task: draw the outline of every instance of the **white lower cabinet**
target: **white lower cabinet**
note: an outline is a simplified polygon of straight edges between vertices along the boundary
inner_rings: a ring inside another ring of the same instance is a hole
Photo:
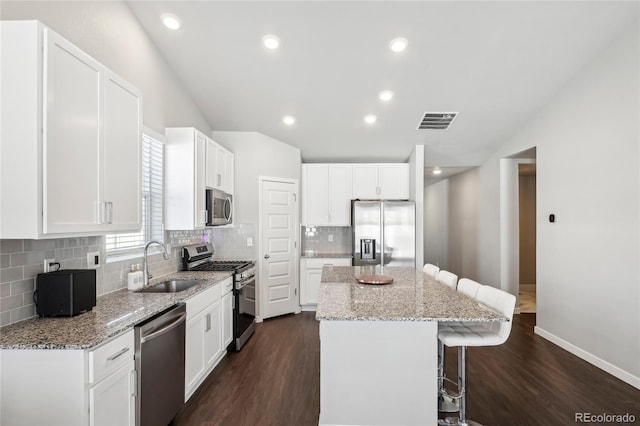
[[[318,302],[318,297],[322,271],[323,266],[327,265],[338,266],[351,266],[351,258],[302,258],[300,261],[300,302],[301,306],[314,309]]]
[[[224,317],[232,312],[225,309],[225,299],[222,295],[224,289],[232,285],[232,278],[230,277],[220,283],[194,296],[187,300],[187,316],[185,346],[185,402],[189,399],[226,353],[223,335],[225,336],[225,324],[230,319]]]
[[[233,338],[233,293],[230,291],[223,295],[222,300],[222,307],[223,311],[222,315],[223,323],[223,348],[225,348],[232,342]]]
[[[89,424],[92,426],[129,425],[133,426],[135,423],[135,362],[131,361],[108,377],[89,389]]]
[[[90,350],[57,350],[7,349],[0,351],[0,395],[1,423],[9,425],[135,425],[135,394],[134,331],[132,329]]]

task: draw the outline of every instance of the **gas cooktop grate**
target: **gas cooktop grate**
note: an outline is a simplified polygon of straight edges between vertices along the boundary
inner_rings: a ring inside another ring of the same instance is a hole
[[[245,261],[211,261],[213,262],[204,263],[200,265],[190,268],[190,270],[205,271],[234,271],[247,265],[249,265],[249,263]]]

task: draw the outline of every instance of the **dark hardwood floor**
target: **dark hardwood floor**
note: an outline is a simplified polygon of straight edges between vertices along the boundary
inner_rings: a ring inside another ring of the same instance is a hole
[[[469,348],[467,353],[468,391],[468,413],[470,418],[486,426],[545,425],[560,426],[577,424],[574,417],[576,412],[586,412],[594,414],[634,414],[636,424],[640,424],[640,391],[593,366],[534,334],[535,314],[515,315],[511,336],[506,344],[496,347]],[[268,320],[258,325],[256,333],[240,352],[228,354],[172,422],[177,426],[215,425],[234,426],[314,426],[318,424],[319,406],[319,351],[318,324],[312,311],[296,315],[290,315]],[[447,350],[446,359],[448,376],[456,377],[456,350]]]

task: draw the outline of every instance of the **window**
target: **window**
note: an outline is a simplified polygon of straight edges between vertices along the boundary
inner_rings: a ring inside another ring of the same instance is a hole
[[[149,241],[154,240],[164,241],[163,210],[164,187],[163,180],[164,145],[161,141],[162,137],[150,136],[151,131],[145,131],[142,136],[142,225],[141,232],[106,235],[106,250],[108,254],[118,254],[143,248]]]

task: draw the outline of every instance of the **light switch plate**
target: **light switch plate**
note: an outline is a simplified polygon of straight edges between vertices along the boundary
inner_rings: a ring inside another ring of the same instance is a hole
[[[101,265],[100,252],[89,252],[91,253],[87,253],[87,267],[92,269],[96,269],[100,267]]]
[[[247,245],[248,247],[252,247],[253,245],[253,239],[250,237],[248,237],[247,240]]]

